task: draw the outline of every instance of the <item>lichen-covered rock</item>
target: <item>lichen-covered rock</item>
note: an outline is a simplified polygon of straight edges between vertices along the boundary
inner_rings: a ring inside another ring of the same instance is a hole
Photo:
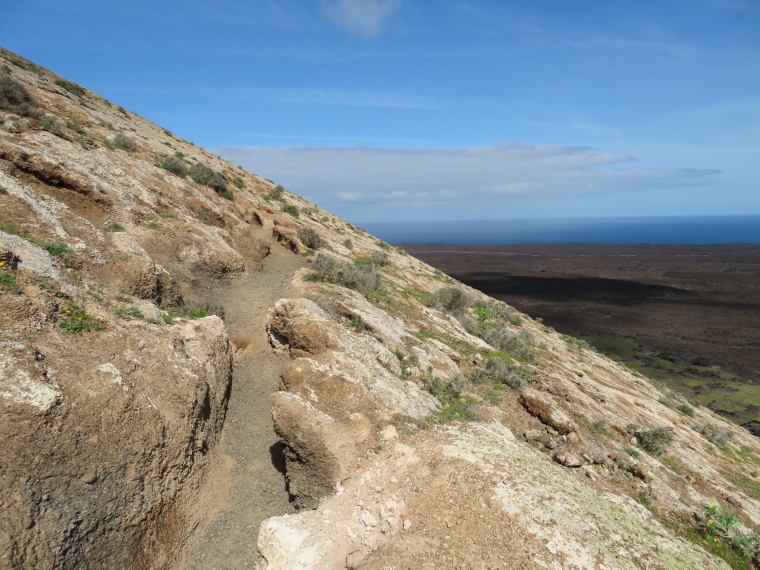
[[[520,397],[520,402],[528,412],[538,417],[545,423],[551,426],[562,434],[579,431],[576,423],[572,420],[553,402],[545,395],[532,388],[527,388],[522,393]]]
[[[8,330],[0,341],[0,437],[7,443],[0,468],[0,554],[9,567],[59,568],[132,567],[159,565],[179,546],[178,540],[199,520],[192,494],[199,473],[220,433],[231,374],[231,356],[223,324],[216,316],[174,327],[143,326],[126,328],[113,324],[105,331],[78,336],[62,331],[43,339],[28,340]]]

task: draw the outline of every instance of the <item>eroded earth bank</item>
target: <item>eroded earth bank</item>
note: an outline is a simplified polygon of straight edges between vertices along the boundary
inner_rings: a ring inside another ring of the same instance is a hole
[[[717,568],[752,563],[758,552],[760,444],[745,430],[656,388],[645,378],[504,304],[469,288],[280,187],[217,158],[145,120],[5,50],[0,53],[0,264],[0,429],[6,449],[0,460],[0,567],[5,568],[434,568]]]

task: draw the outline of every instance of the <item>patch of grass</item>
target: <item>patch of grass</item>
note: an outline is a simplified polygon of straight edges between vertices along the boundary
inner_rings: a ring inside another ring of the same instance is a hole
[[[223,319],[225,318],[225,312],[223,306],[210,303],[191,303],[168,309],[162,317],[167,324],[171,324],[175,318],[194,320],[206,317],[212,315],[216,315]]]
[[[104,228],[104,231],[109,232],[120,232],[124,231],[124,227],[122,226],[117,222],[113,222]]]
[[[527,375],[526,371],[520,367],[513,364],[511,358],[504,356],[496,356],[487,359],[483,365],[471,371],[469,375],[470,381],[475,384],[481,384],[485,382],[489,382],[496,387],[502,387],[506,386],[515,389],[519,388]]]
[[[70,261],[74,256],[74,251],[63,241],[56,240],[48,242],[42,246],[51,256],[59,258],[64,262]]]
[[[9,234],[18,236],[24,238],[28,237],[29,233],[29,229],[24,229],[20,230],[14,226],[6,223],[0,222],[0,231]]]
[[[87,314],[87,312],[75,304],[73,304],[64,311],[64,318],[60,321],[59,325],[63,330],[75,334],[79,334],[90,331],[99,331],[104,329],[105,325]]]
[[[637,458],[641,455],[639,451],[634,448],[630,447],[625,447],[624,450],[627,453],[632,457]]]
[[[122,318],[126,320],[140,319],[144,318],[144,317],[140,309],[136,307],[116,307],[115,313]]]
[[[753,478],[738,472],[726,474],[726,478],[746,492],[750,496],[755,499],[760,500],[760,482]]]
[[[9,273],[4,271],[0,271],[0,292],[8,292],[12,294],[18,294],[22,291],[15,276]]]
[[[423,379],[423,387],[441,402],[441,406],[436,414],[431,418],[439,423],[446,423],[452,421],[474,421],[479,419],[476,412],[475,408],[477,401],[470,396],[463,396],[462,393],[464,386],[463,382],[457,381],[456,377],[448,382],[444,382],[437,377],[430,379]]]

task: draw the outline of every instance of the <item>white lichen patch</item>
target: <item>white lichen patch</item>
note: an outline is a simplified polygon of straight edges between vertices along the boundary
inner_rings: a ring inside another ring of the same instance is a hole
[[[26,404],[37,408],[41,411],[47,411],[57,404],[62,399],[62,393],[58,391],[56,386],[32,378],[29,373],[22,369],[14,359],[0,360],[0,398],[11,400],[12,402]]]
[[[722,561],[678,538],[674,537],[640,505],[628,497],[598,492],[527,446],[519,443],[508,429],[498,424],[472,424],[447,427],[452,441],[442,449],[445,455],[466,460],[490,476],[496,482],[492,488],[492,497],[506,513],[519,519],[526,530],[544,544],[553,557],[563,558],[563,568],[636,568],[641,567],[682,569],[703,568],[727,568]]]
[[[124,392],[128,392],[129,388],[123,380],[122,375],[120,371],[117,367],[110,363],[105,363],[97,367],[98,371],[103,373],[109,377],[111,382],[121,387]]]

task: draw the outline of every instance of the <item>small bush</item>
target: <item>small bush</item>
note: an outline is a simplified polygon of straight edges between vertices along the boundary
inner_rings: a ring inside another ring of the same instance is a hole
[[[78,97],[83,97],[86,93],[85,89],[78,85],[74,83],[64,79],[60,79],[53,82],[57,85],[63,88]]]
[[[300,228],[297,233],[298,237],[304,245],[306,247],[310,249],[317,250],[324,246],[324,241],[323,239],[316,230],[309,228]]]
[[[164,156],[160,166],[164,169],[180,177],[185,177],[188,172],[188,168],[185,162],[181,158],[174,156]]]
[[[706,424],[702,425],[694,424],[692,428],[721,450],[725,451],[729,449],[728,440],[734,435],[730,432],[721,430],[711,424]]]
[[[276,200],[280,200],[282,197],[284,192],[284,188],[282,186],[278,185],[269,191],[269,195],[272,199]]]
[[[663,428],[656,428],[652,430],[644,430],[637,434],[637,442],[640,447],[652,455],[659,455],[665,451],[665,445],[673,440],[673,435],[670,430]]]
[[[53,116],[46,116],[41,119],[42,128],[46,131],[57,136],[66,140],[70,140],[68,134],[66,133],[65,126],[57,117]]]
[[[52,241],[41,246],[52,256],[57,257],[63,261],[70,261],[74,256],[74,252],[64,241]]]
[[[197,183],[202,185],[206,185],[212,188],[217,194],[222,195],[227,191],[227,182],[223,174],[215,171],[209,167],[199,163],[195,163],[190,168],[188,172],[189,176]]]
[[[455,316],[463,314],[469,308],[472,303],[472,298],[469,293],[457,287],[447,287],[438,290],[435,294],[436,300],[436,306],[441,310]]]
[[[113,146],[127,151],[136,151],[138,147],[137,142],[122,133],[117,133],[110,142]]]
[[[504,359],[500,357],[488,358],[483,366],[474,370],[470,374],[470,380],[474,383],[482,383],[487,381],[496,386],[507,386],[511,388],[516,389],[520,387],[525,376],[525,372],[520,368],[508,362]]]
[[[35,101],[24,86],[6,75],[0,75],[0,109],[23,116],[32,117],[37,117],[39,112],[38,107]]]
[[[380,275],[373,271],[365,269],[354,264],[348,264],[339,262],[330,255],[319,253],[312,265],[312,272],[306,276],[306,279],[312,281],[324,281],[333,282],[346,287],[364,292],[381,289],[382,279]]]
[[[299,218],[300,212],[297,206],[290,204],[284,204],[283,207],[283,211],[288,214],[295,218]]]

